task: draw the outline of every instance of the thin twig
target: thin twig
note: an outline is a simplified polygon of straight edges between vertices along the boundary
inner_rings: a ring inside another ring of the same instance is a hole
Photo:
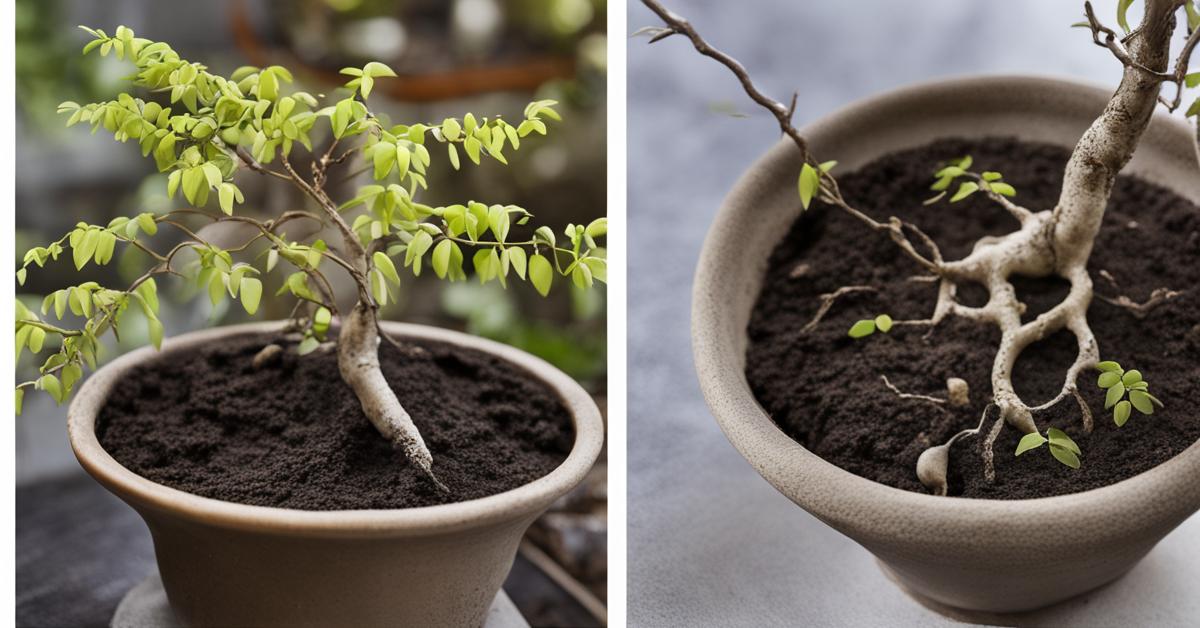
[[[1148,299],[1142,303],[1137,303],[1125,295],[1110,297],[1100,294],[1096,294],[1096,298],[1108,304],[1125,309],[1138,319],[1143,319],[1154,309],[1158,306],[1182,295],[1182,291],[1175,291],[1164,288],[1158,288],[1153,291]]]
[[[1153,70],[1136,61],[1125,46],[1122,39],[1110,28],[1102,24],[1096,16],[1090,1],[1085,3],[1085,11],[1092,34],[1094,43],[1099,46],[1109,49],[1112,53],[1124,66],[1136,68],[1154,79],[1161,81],[1174,81],[1174,75]]]
[[[880,377],[887,388],[895,394],[898,398],[906,400],[915,400],[924,401],[940,405],[947,404],[946,399],[925,395],[904,393],[890,382],[886,375],[881,375]]]
[[[831,293],[823,294],[819,296],[821,303],[813,318],[801,329],[801,333],[808,333],[815,329],[819,323],[838,299],[844,295],[863,292],[875,292],[876,288],[869,286],[844,286]]]

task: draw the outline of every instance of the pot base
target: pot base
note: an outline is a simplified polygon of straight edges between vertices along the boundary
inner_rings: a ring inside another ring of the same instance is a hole
[[[111,628],[182,628],[182,624],[177,621],[169,605],[160,577],[157,572],[150,575],[134,587],[123,597],[116,610],[110,624]],[[489,608],[484,628],[530,628],[528,624],[505,592],[500,589]]]
[[[907,596],[925,608],[947,618],[963,624],[1012,627],[1046,625],[1044,618],[1068,616],[1058,612],[1063,608],[1087,603],[1087,597],[1117,582],[1124,574],[1095,588],[1075,596],[1039,609],[1009,613],[1002,613],[964,609],[940,602],[915,591],[906,585],[884,562],[876,558],[875,562],[885,576]]]

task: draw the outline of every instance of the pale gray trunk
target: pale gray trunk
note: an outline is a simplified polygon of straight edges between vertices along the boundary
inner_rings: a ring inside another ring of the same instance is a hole
[[[417,466],[441,489],[447,488],[435,477],[432,468],[432,457],[411,417],[403,407],[381,371],[378,353],[380,339],[375,317],[370,307],[360,303],[343,319],[338,341],[338,364],[342,379],[351,386],[362,407],[364,413],[380,433],[404,453],[410,462]]]
[[[1170,61],[1170,40],[1175,29],[1175,13],[1180,5],[1179,0],[1147,0],[1142,24],[1127,45],[1133,60],[1142,67],[1126,66],[1119,87],[1101,115],[1081,137],[1065,170],[1062,194],[1055,210],[1053,239],[1058,272],[1067,273],[1071,267],[1086,264],[1117,174],[1129,161],[1158,103],[1162,80],[1141,68],[1165,72]]]

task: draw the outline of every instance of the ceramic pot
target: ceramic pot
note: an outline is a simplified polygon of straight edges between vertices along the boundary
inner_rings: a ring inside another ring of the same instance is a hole
[[[152,482],[124,468],[101,447],[95,435],[95,420],[109,393],[133,367],[159,355],[152,347],[134,351],[101,368],[82,386],[69,410],[69,438],[79,462],[95,479],[141,514],[153,537],[158,566],[170,603],[180,621],[189,626],[479,626],[511,567],[518,544],[527,527],[557,499],[580,483],[600,453],[605,431],[596,404],[576,382],[544,361],[505,345],[456,332],[415,325],[384,323],[384,329],[397,336],[433,340],[491,353],[529,371],[560,396],[574,423],[575,440],[567,459],[551,473],[531,483],[493,496],[451,504],[407,509],[336,511],[307,511],[245,505],[201,497]],[[233,335],[274,331],[279,322],[217,328],[183,335],[164,342],[162,354],[182,355],[195,347]]]
[[[896,581],[909,592],[944,605],[977,611],[1014,612],[1045,606],[1105,584],[1125,573],[1169,532],[1200,507],[1200,442],[1146,473],[1106,487],[1070,495],[1013,501],[940,497],[901,490],[861,478],[822,459],[783,433],[755,400],[744,375],[748,320],[760,288],[769,256],[801,211],[794,186],[801,162],[791,141],[782,141],[749,168],[722,205],[704,244],[694,286],[692,332],[695,363],[706,400],[729,440],[766,480],[798,505],[872,552]],[[1104,107],[1112,91],[1070,82],[1032,77],[997,77],[942,81],[903,89],[851,105],[801,130],[818,157],[839,160],[839,170],[849,172],[885,154],[950,137],[1012,136],[1071,148]],[[1200,185],[1189,127],[1181,120],[1156,114],[1126,172],[1162,185],[1200,203]]]

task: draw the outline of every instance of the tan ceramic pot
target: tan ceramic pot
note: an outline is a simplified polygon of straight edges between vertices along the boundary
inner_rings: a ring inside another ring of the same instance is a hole
[[[1100,586],[1124,574],[1163,537],[1200,507],[1200,442],[1153,470],[1110,486],[1067,496],[1011,501],[938,497],[900,490],[862,478],[826,462],[781,432],[753,397],[744,375],[747,323],[759,291],[769,255],[801,210],[794,187],[800,162],[793,146],[784,140],[751,167],[725,201],[708,234],[699,263],[693,297],[693,348],[700,382],[707,401],[729,440],[768,482],[801,507],[871,551],[906,590],[937,603],[978,611],[1013,612],[1041,607]],[[1111,90],[1043,78],[999,77],[937,82],[904,89],[852,105],[802,130],[818,157],[839,160],[841,171],[850,171],[892,151],[916,147],[942,137],[1012,136],[1071,147],[1106,104]],[[1187,125],[1161,114],[1154,119],[1127,171],[1158,183],[1200,203],[1200,181]]]
[[[575,381],[541,360],[511,347],[453,331],[386,322],[384,328],[397,336],[436,340],[491,353],[531,372],[559,395],[572,416],[576,437],[567,459],[550,474],[518,488],[485,498],[445,505],[407,509],[317,512],[244,505],[201,497],[154,483],[127,470],[102,449],[94,433],[96,415],[110,392],[131,367],[158,355],[151,347],[134,351],[103,367],[83,385],[69,411],[69,437],[79,461],[90,474],[139,513],[152,533],[159,569],[170,603],[179,619],[188,626],[425,626],[480,627],[511,566],[518,544],[527,527],[558,498],[580,483],[600,453],[605,431],[596,404]],[[217,328],[179,336],[164,343],[163,353],[181,355],[196,346],[231,335],[277,329],[278,322]]]

